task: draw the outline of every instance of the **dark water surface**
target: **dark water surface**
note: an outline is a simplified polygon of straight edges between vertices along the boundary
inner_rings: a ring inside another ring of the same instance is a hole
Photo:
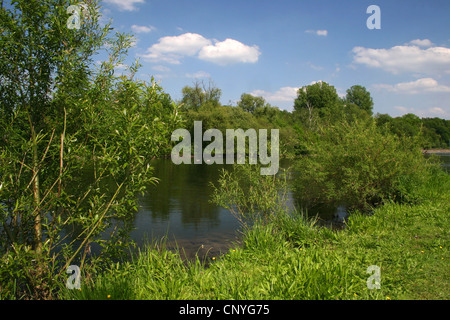
[[[134,224],[136,229],[130,235],[140,246],[153,239],[157,240],[163,237],[167,237],[169,247],[176,245],[184,249],[188,257],[192,257],[198,252],[200,256],[207,254],[213,256],[227,250],[237,240],[239,224],[229,211],[210,202],[213,190],[209,183],[217,183],[222,168],[230,169],[231,165],[209,165],[205,164],[179,165],[174,165],[170,159],[160,159],[153,162],[155,176],[160,180],[158,184],[150,187],[147,193],[138,199],[140,207],[135,219]]]

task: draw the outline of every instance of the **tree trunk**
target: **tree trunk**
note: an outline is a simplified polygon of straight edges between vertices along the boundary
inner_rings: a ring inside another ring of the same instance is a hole
[[[39,172],[39,163],[38,156],[36,135],[35,130],[33,125],[31,128],[32,133],[33,147],[33,185],[32,183],[33,189],[33,195],[35,206],[34,213],[35,211],[34,224],[34,249],[36,253],[41,254],[42,252],[42,226],[40,205],[41,199],[40,195]]]

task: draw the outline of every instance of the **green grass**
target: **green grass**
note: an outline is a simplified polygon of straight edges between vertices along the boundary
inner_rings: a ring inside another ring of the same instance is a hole
[[[67,299],[373,299],[450,299],[450,271],[448,243],[449,238],[450,190],[450,175],[439,174],[435,176],[428,184],[420,187],[424,198],[417,204],[404,205],[389,203],[379,208],[370,217],[354,213],[348,221],[348,227],[342,231],[333,231],[306,223],[302,217],[291,217],[281,216],[276,222],[264,226],[256,225],[246,232],[241,244],[222,256],[212,258],[207,264],[201,261],[183,262],[179,254],[165,249],[163,244],[155,245],[137,255],[132,262],[115,265],[101,273],[91,275],[89,280],[83,278],[81,290],[63,290],[60,298]],[[381,271],[381,289],[367,289],[367,280],[370,275],[366,271],[370,265],[379,266]]]

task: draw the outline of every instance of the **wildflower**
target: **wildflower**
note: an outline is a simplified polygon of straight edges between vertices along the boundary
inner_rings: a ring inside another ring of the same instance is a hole
[[[107,295],[108,300],[110,297],[111,299],[111,295]]]
[[[213,257],[212,256],[212,260],[215,260],[217,258]]]
[[[421,253],[424,253],[424,251],[421,251]]]
[[[388,296],[385,298],[388,300],[390,300],[390,297]]]

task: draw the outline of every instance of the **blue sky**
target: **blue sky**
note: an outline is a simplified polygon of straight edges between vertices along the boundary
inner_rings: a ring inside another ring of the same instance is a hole
[[[411,112],[421,117],[439,117],[450,120],[450,0],[423,1],[411,0],[380,1],[350,0],[341,1],[321,0],[288,0],[282,1],[250,0],[240,1],[223,0],[103,0],[103,20],[111,19],[115,31],[135,33],[136,45],[129,51],[130,62],[138,57],[143,66],[137,76],[148,81],[152,75],[175,100],[181,98],[181,88],[198,80],[208,82],[210,78],[222,91],[222,104],[236,104],[243,92],[261,96],[274,106],[291,111],[297,88],[319,81],[324,81],[334,85],[340,95],[344,95],[348,88],[356,84],[364,86],[370,91],[375,103],[374,112],[387,113],[394,117]],[[366,22],[372,14],[366,12],[369,5],[377,5],[381,10],[381,29],[368,29]]]

